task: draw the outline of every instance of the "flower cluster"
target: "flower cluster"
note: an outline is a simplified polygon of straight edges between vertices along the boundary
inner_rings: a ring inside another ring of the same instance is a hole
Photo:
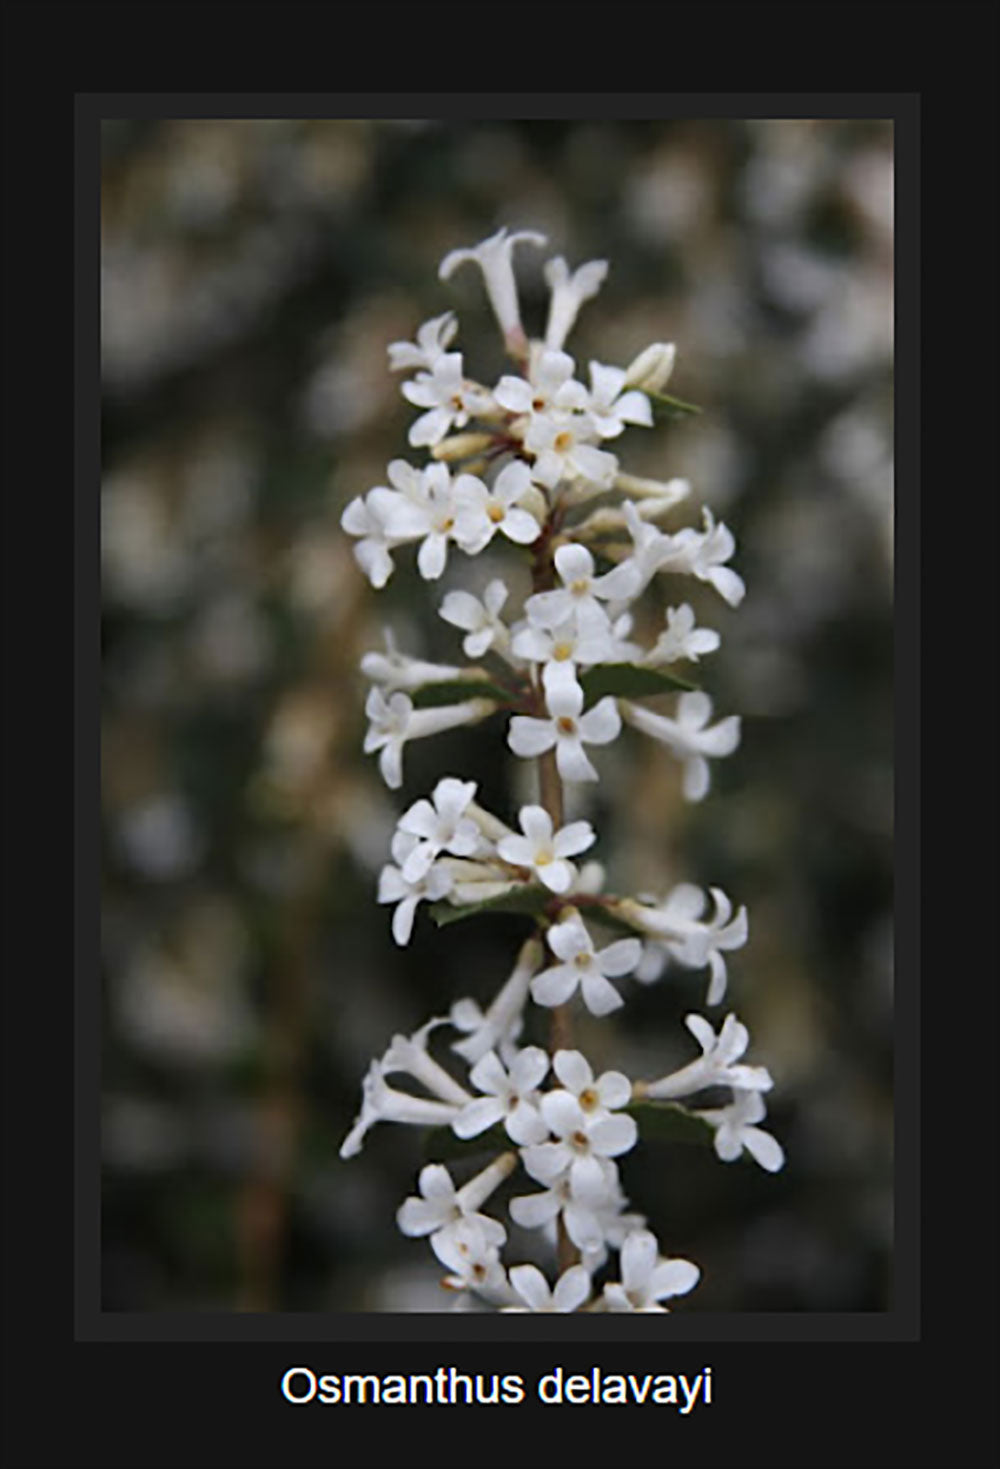
[[[449,590],[438,605],[441,618],[460,633],[465,663],[439,664],[401,653],[388,633],[385,653],[366,654],[361,669],[370,681],[365,742],[389,788],[401,788],[406,742],[498,715],[507,718],[507,744],[516,757],[537,762],[540,799],[519,809],[515,826],[477,802],[477,784],[448,774],[400,815],[378,886],[378,902],[392,905],[392,938],[407,945],[422,901],[440,922],[488,907],[531,914],[538,925],[487,1008],[465,996],[409,1037],[397,1035],[364,1079],[361,1111],[340,1152],[350,1158],[379,1120],[442,1128],[486,1162],[459,1184],[443,1164],[427,1164],[396,1217],[403,1234],[427,1238],[452,1290],[504,1311],[664,1311],[663,1301],[692,1290],[700,1269],[687,1260],[669,1258],[626,1194],[617,1162],[635,1146],[646,1109],[694,1118],[725,1162],[745,1152],[770,1172],[783,1166],[781,1145],[759,1126],[772,1080],[765,1067],[743,1064],[749,1032],[731,1013],[717,1030],[699,1013],[685,1019],[703,1054],[659,1080],[634,1082],[618,1070],[599,1074],[570,1040],[573,1005],[603,1017],[624,1005],[630,981],[651,984],[671,964],[708,971],[707,1006],[719,1005],[728,987],[725,955],[747,942],[747,915],[721,891],[681,883],[661,899],[606,893],[603,866],[589,857],[599,837],[588,820],[563,820],[563,786],[599,782],[601,753],[630,727],[662,743],[680,763],[683,795],[697,802],[710,790],[711,761],[732,754],[741,739],[738,716],[714,720],[711,699],[678,671],[719,648],[718,633],[699,626],[687,601],[666,607],[662,629],[648,647],[636,640],[636,606],[660,576],[692,576],[736,608],[746,588],[729,563],[734,537],[706,508],[700,526],[668,531],[659,524],[691,494],[686,480],[657,481],[630,475],[611,448],[629,426],[650,427],[675,361],[673,344],[651,343],[626,367],[590,361],[585,379],[564,347],[580,308],[602,286],[608,263],[594,260],[573,270],[558,256],[543,267],[551,298],[544,335],[532,341],[522,326],[513,262],[515,247],[545,245],[538,233],[501,231],[476,247],[452,251],[441,264],[442,280],[466,263],[478,266],[513,367],[490,386],[470,376],[454,344],[459,324],[451,311],[423,324],[413,341],[390,344],[389,367],[406,374],[402,395],[420,411],[409,431],[409,446],[429,453],[428,463],[393,460],[383,484],[350,502],[342,517],[359,565],[377,589],[393,576],[395,552],[413,544],[420,577],[438,581],[453,550],[473,558],[500,539],[529,561],[533,590],[517,607],[502,576],[473,591]],[[558,1274],[552,1285],[535,1263],[504,1267],[507,1225],[486,1207],[509,1182],[505,1214],[519,1229],[536,1231]],[[547,1011],[551,1025],[548,1048],[521,1040]],[[732,1092],[728,1106],[691,1106],[701,1092],[722,1087]],[[446,1057],[432,1056],[431,1045],[447,1028],[454,1034]],[[675,697],[670,714],[639,701]]]

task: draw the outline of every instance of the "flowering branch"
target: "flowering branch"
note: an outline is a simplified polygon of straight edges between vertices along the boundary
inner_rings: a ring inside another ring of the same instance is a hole
[[[666,607],[663,629],[648,648],[633,640],[634,608],[662,575],[695,577],[736,607],[746,588],[728,562],[736,546],[728,529],[704,509],[701,527],[666,533],[655,522],[691,493],[687,480],[658,481],[628,474],[608,446],[632,426],[651,427],[656,403],[689,409],[661,392],[676,361],[673,344],[651,343],[626,368],[590,361],[585,384],[564,346],[582,304],[597,293],[608,270],[603,260],[571,268],[558,256],[544,266],[552,296],[544,338],[530,341],[522,324],[512,257],[515,244],[545,245],[540,234],[502,230],[473,249],[453,250],[440,265],[442,280],[466,262],[478,266],[514,370],[489,387],[468,375],[450,311],[420,327],[415,341],[389,345],[391,370],[415,373],[401,393],[421,411],[407,438],[431,457],[422,468],[394,459],[383,484],[350,502],[341,518],[359,565],[377,589],[393,575],[395,552],[414,544],[420,577],[437,582],[453,550],[474,558],[492,544],[529,557],[532,590],[518,613],[504,578],[495,576],[479,594],[450,590],[439,604],[441,618],[461,633],[467,664],[436,664],[401,653],[387,634],[386,652],[366,654],[361,668],[371,681],[365,746],[391,789],[401,787],[406,743],[501,713],[513,755],[536,762],[539,803],[520,808],[517,830],[476,801],[476,783],[447,775],[400,816],[378,887],[378,902],[392,905],[392,937],[406,945],[423,901],[441,925],[489,909],[532,913],[537,925],[487,1009],[465,996],[410,1037],[397,1036],[364,1078],[361,1110],[340,1152],[350,1158],[379,1120],[448,1129],[455,1138],[495,1150],[491,1161],[459,1188],[441,1163],[428,1163],[396,1217],[403,1234],[428,1237],[450,1290],[502,1311],[665,1311],[663,1300],[691,1291],[701,1274],[694,1263],[665,1257],[644,1216],[631,1212],[615,1161],[635,1147],[643,1115],[671,1113],[730,1162],[745,1151],[769,1172],[785,1162],[780,1144],[760,1127],[772,1079],[766,1068],[741,1062],[750,1034],[732,1013],[717,1031],[698,1013],[684,1021],[703,1054],[660,1079],[632,1082],[621,1071],[596,1075],[573,1043],[574,1005],[604,1017],[626,1004],[620,981],[655,982],[670,964],[709,971],[707,1006],[719,1005],[728,987],[725,954],[747,943],[747,915],[721,891],[681,883],[661,899],[606,894],[601,864],[573,862],[598,841],[590,821],[565,822],[565,785],[584,791],[600,780],[599,753],[629,726],[659,742],[680,762],[685,799],[700,802],[710,790],[712,760],[732,754],[742,733],[738,716],[713,721],[712,701],[674,666],[691,666],[720,646],[716,631],[697,627],[689,604]],[[503,1265],[507,1226],[485,1207],[509,1179],[515,1191],[505,1207],[514,1224],[540,1233],[554,1252],[555,1284],[533,1264]],[[549,1010],[548,1047],[519,1044],[531,1004]],[[467,1069],[461,1081],[430,1050],[432,1035],[445,1026],[457,1032],[449,1053]],[[728,1106],[690,1106],[705,1089],[730,1088]],[[668,693],[678,697],[672,716],[637,701]],[[599,948],[590,927],[595,922],[620,934]],[[386,1081],[394,1073],[410,1077],[419,1090]]]

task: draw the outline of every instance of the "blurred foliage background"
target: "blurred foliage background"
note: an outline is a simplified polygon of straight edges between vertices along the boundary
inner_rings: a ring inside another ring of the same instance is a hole
[[[473,373],[500,370],[496,333],[475,271],[438,282],[439,259],[505,225],[546,232],[551,248],[518,257],[527,330],[544,326],[543,257],[610,260],[610,276],[567,344],[577,359],[625,363],[652,339],[678,343],[672,391],[704,408],[699,418],[625,435],[619,450],[630,471],[693,480],[693,507],[706,503],[733,528],[748,595],[739,612],[683,589],[724,644],[702,667],[718,713],[743,716],[743,740],[700,807],[680,800],[677,766],[662,747],[631,732],[603,756],[594,816],[613,889],[661,891],[681,879],[720,886],[750,910],[750,943],[730,961],[730,1004],[752,1029],[751,1059],[773,1071],[768,1119],[789,1157],[779,1176],[682,1144],[642,1144],[622,1162],[624,1185],[669,1252],[699,1261],[704,1279],[678,1310],[884,1310],[890,1302],[892,1079],[892,130],[881,121],[464,122],[225,120],[106,123],[103,150],[103,799],[104,845],[103,1300],[105,1309],[439,1310],[449,1305],[427,1244],[399,1236],[393,1217],[425,1157],[417,1130],[378,1126],[350,1164],[337,1159],[370,1057],[463,994],[489,999],[506,976],[527,920],[497,915],[438,932],[422,910],[410,948],[396,950],[374,891],[397,815],[444,772],[479,779],[483,802],[509,817],[529,790],[497,722],[409,746],[404,790],[390,794],[361,750],[364,687],[356,665],[391,624],[406,652],[453,661],[459,641],[435,613],[444,586],[482,587],[490,568],[455,556],[439,588],[420,583],[404,550],[387,590],[373,594],[338,523],[345,503],[383,479],[414,415],[387,369],[386,345],[452,306]],[[705,975],[672,968],[656,986],[627,985],[624,1011],[578,1030],[596,1065],[661,1076],[691,1053],[680,1017],[703,1004]]]

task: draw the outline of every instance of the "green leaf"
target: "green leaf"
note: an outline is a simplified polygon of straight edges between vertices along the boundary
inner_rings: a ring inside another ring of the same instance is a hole
[[[616,696],[633,698],[680,690],[690,691],[699,687],[685,678],[656,669],[626,663],[595,666],[580,676],[579,681],[589,702],[610,694]]]
[[[702,412],[701,408],[669,395],[647,391],[646,396],[650,398],[654,411],[654,416],[665,419],[674,419],[697,415]]]
[[[487,698],[499,703],[511,703],[513,698],[512,693],[485,679],[457,679],[425,684],[409,693],[415,708],[435,707],[468,701],[474,698]]]
[[[701,1144],[713,1141],[714,1131],[711,1124],[674,1102],[646,1101],[629,1104],[624,1110],[636,1120],[643,1140],[658,1142],[677,1142]]]
[[[443,927],[466,918],[483,913],[500,912],[540,915],[552,900],[553,895],[542,886],[524,885],[509,892],[481,902],[456,906],[444,901],[433,903],[428,911],[439,927]]]

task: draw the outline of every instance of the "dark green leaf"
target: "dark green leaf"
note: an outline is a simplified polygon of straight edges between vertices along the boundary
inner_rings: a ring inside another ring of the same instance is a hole
[[[487,698],[499,703],[509,703],[512,699],[511,693],[486,679],[447,680],[429,683],[409,692],[415,708],[435,707],[468,701],[474,698]]]
[[[631,698],[654,695],[678,690],[689,691],[696,689],[697,685],[682,677],[657,669],[622,663],[595,666],[581,675],[579,680],[589,703],[609,694],[616,696]]]
[[[442,927],[480,913],[504,912],[539,915],[552,900],[552,894],[541,886],[525,885],[491,899],[476,903],[454,906],[445,900],[431,905],[429,911],[435,922]]]

